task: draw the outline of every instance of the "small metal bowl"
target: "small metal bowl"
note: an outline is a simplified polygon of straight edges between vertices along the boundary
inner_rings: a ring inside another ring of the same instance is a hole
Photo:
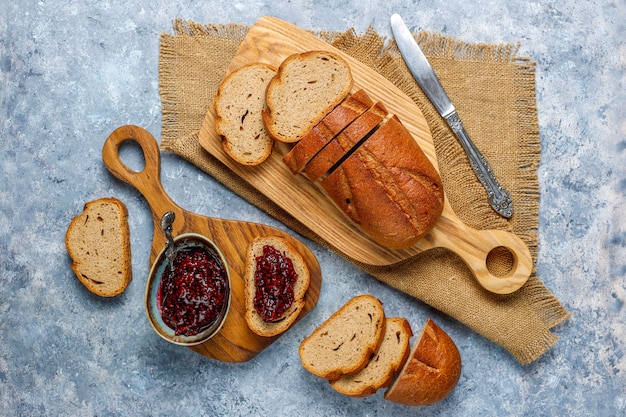
[[[218,333],[222,327],[224,323],[230,307],[231,297],[231,280],[228,266],[223,255],[217,246],[211,241],[202,235],[194,233],[184,233],[174,238],[176,250],[197,247],[202,248],[217,255],[225,270],[227,283],[226,292],[226,301],[223,306],[222,310],[215,321],[210,327],[199,333],[191,336],[179,335],[165,323],[160,314],[157,296],[163,273],[168,264],[168,260],[165,254],[166,247],[163,248],[156,258],[151,268],[147,284],[145,299],[147,315],[152,326],[159,336],[172,343],[185,346],[191,346],[200,344],[208,340]]]

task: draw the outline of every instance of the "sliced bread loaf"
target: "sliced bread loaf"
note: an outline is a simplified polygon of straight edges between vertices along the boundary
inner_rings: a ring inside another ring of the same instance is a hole
[[[258,237],[249,245],[246,261],[245,288],[244,294],[245,304],[245,317],[248,327],[255,333],[261,336],[268,337],[283,333],[294,323],[305,304],[305,296],[310,283],[310,274],[305,262],[299,252],[286,240],[280,237]]]
[[[304,170],[310,181],[315,183],[324,175],[351,150],[352,146],[375,130],[378,126],[388,114],[386,109],[382,103],[378,102],[368,110],[362,114],[340,133],[326,146],[309,161]]]
[[[370,108],[374,103],[363,89],[362,88],[344,100],[319,122],[315,127],[305,134],[303,138],[283,157],[283,160],[294,175],[300,173],[311,159],[330,141],[358,117]]]
[[[309,51],[287,57],[280,66],[277,74],[269,83],[266,93],[266,100],[267,108],[263,112],[263,119],[268,130],[273,137],[280,141],[290,143],[297,142],[345,98],[349,93],[353,84],[351,72],[347,62],[338,55],[327,51]]]
[[[82,284],[90,291],[100,296],[111,297],[123,292],[132,279],[130,236],[128,221],[128,211],[123,202],[115,198],[104,198],[86,203],[81,214],[73,218],[68,227],[65,238],[66,249],[72,260],[71,268]]]
[[[403,318],[387,318],[384,338],[376,354],[371,358],[366,367],[359,372],[348,375],[344,375],[337,380],[330,382],[331,386],[337,391],[343,394],[354,397],[362,397],[374,394],[377,390],[388,386],[407,359],[410,351],[410,340],[413,335],[410,324]]]
[[[299,354],[303,367],[313,374],[334,381],[343,375],[358,372],[366,366],[370,358],[378,349],[382,342],[386,327],[385,314],[381,302],[372,295],[366,294],[352,298],[324,322],[309,336],[302,341],[299,347]]]
[[[261,113],[265,106],[265,92],[268,84],[277,71],[274,67],[261,63],[253,63],[239,68],[231,73],[222,81],[214,98],[213,104],[215,113],[215,130],[222,138],[222,145],[226,153],[236,161],[242,164],[252,166],[260,164],[268,158],[272,151],[274,141],[266,129],[262,119]]]

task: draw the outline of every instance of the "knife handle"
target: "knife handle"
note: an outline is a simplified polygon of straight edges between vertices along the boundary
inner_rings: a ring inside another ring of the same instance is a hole
[[[510,193],[500,185],[491,167],[485,158],[472,141],[466,131],[456,110],[454,110],[444,117],[452,130],[461,144],[469,160],[471,167],[488,194],[488,199],[491,206],[495,211],[504,217],[511,218],[513,214],[513,203]]]

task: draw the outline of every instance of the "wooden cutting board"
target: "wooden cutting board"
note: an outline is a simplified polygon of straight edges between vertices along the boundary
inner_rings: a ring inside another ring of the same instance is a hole
[[[214,129],[214,111],[209,107],[198,136],[201,146],[227,166],[235,173],[322,238],[356,261],[372,265],[387,265],[402,261],[418,253],[437,247],[446,247],[461,257],[472,271],[483,287],[495,293],[510,293],[521,287],[529,278],[532,267],[532,259],[527,247],[516,235],[498,230],[476,230],[467,226],[457,217],[446,198],[442,215],[434,229],[425,237],[408,249],[394,250],[378,245],[338,209],[321,188],[313,184],[303,175],[294,176],[282,161],[282,156],[290,150],[289,145],[277,143],[270,158],[257,167],[248,167],[237,163],[227,156],[221,145],[221,139]],[[248,63],[263,62],[278,67],[285,58],[291,54],[314,50],[328,50],[339,54],[349,63],[354,81],[353,92],[363,87],[373,100],[381,100],[389,111],[396,114],[411,133],[431,162],[438,169],[435,149],[429,127],[421,111],[409,97],[386,79],[365,65],[300,28],[273,17],[262,17],[251,27],[229,66],[228,73]],[[486,262],[488,253],[497,247],[505,247],[510,251],[514,259],[513,269],[503,276],[495,276],[488,270]]]
[[[105,141],[102,152],[103,161],[112,174],[135,187],[146,199],[151,209],[154,226],[154,231],[150,257],[151,266],[166,243],[166,239],[161,229],[161,219],[166,212],[173,211],[176,217],[172,227],[172,235],[175,237],[183,233],[193,232],[202,235],[213,242],[221,251],[229,268],[231,279],[231,306],[222,328],[212,339],[190,348],[208,357],[227,362],[241,362],[250,360],[281,336],[261,337],[252,332],[245,323],[244,286],[244,277],[246,265],[246,253],[249,243],[258,236],[280,236],[290,242],[301,254],[310,272],[310,286],[306,295],[306,304],[298,319],[302,318],[314,308],[319,297],[322,278],[320,267],[315,257],[309,249],[298,240],[289,234],[275,228],[257,223],[218,219],[199,215],[185,210],[175,204],[165,192],[160,179],[160,154],[158,144],[151,134],[137,126],[122,126],[114,131]],[[137,172],[127,167],[120,159],[119,152],[120,146],[127,141],[134,141],[142,148],[145,164],[143,171]]]

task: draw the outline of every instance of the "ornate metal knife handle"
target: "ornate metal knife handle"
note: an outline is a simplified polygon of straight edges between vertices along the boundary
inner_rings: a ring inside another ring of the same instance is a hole
[[[471,167],[481,183],[488,193],[489,202],[493,209],[501,215],[507,218],[511,218],[513,214],[513,204],[510,193],[500,185],[492,169],[486,159],[471,140],[464,127],[456,111],[456,109],[444,117],[460,142],[468,157]]]

